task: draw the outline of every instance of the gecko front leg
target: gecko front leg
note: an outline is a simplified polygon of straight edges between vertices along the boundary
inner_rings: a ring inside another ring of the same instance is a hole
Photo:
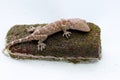
[[[65,32],[63,34],[63,38],[64,36],[68,39],[72,33],[66,30],[62,31]]]
[[[63,38],[64,36],[68,39],[72,33],[68,31],[67,30],[67,26],[66,25],[62,25],[62,28],[64,33],[63,34]]]

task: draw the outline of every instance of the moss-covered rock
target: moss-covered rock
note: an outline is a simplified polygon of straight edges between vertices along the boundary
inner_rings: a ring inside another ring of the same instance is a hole
[[[44,41],[47,45],[45,50],[41,51],[38,51],[37,48],[37,41],[34,41],[26,42],[14,45],[9,48],[9,52],[10,56],[14,58],[27,59],[37,59],[54,60],[65,60],[76,63],[76,62],[85,61],[97,60],[100,59],[101,47],[100,32],[100,28],[94,24],[92,23],[88,23],[88,24],[91,29],[91,31],[87,33],[78,31],[70,30],[72,33],[72,34],[69,39],[67,39],[61,35],[64,33],[62,31],[52,35],[48,37],[46,41]],[[32,26],[30,25],[14,25],[8,32],[6,38],[6,43],[8,43],[14,40],[25,37],[31,34],[26,31],[26,28]],[[34,24],[36,25],[31,25],[35,27],[36,27],[40,25],[41,26],[47,25],[45,24]]]

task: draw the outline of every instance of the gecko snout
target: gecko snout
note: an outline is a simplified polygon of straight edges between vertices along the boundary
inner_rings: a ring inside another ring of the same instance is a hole
[[[80,26],[79,30],[85,32],[89,32],[90,31],[90,27],[88,26]]]
[[[85,32],[89,32],[90,31],[90,27],[88,26],[83,28],[85,29],[84,30]]]

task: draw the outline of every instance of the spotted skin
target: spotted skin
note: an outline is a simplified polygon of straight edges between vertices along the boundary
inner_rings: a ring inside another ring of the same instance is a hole
[[[71,29],[85,32],[89,32],[90,30],[89,26],[88,26],[86,21],[84,20],[82,20],[78,18],[75,18],[71,19],[62,19],[49,24],[44,26],[43,27],[39,26],[35,28],[36,27],[30,27],[30,29],[28,29],[28,32],[34,32],[28,36],[27,37],[12,41],[13,42],[8,43],[4,50],[15,44],[26,42],[34,40],[38,40],[38,46],[37,44],[38,50],[39,50],[43,51],[41,50],[45,49],[46,44],[42,42],[44,41],[48,38],[47,37],[57,32],[62,31],[64,32],[63,35],[64,36],[67,38],[69,38],[71,34],[71,32],[67,31],[67,30]]]

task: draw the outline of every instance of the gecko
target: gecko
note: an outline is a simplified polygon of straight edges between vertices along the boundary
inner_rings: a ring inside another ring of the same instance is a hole
[[[34,40],[37,40],[38,42],[37,48],[42,51],[44,48],[45,50],[46,44],[42,42],[45,41],[48,37],[49,36],[60,31],[63,31],[63,37],[66,37],[68,40],[69,36],[70,38],[71,32],[68,31],[69,29],[81,31],[85,32],[89,32],[90,31],[90,27],[88,26],[86,21],[78,18],[73,18],[71,19],[61,19],[54,22],[48,24],[42,27],[41,26],[37,26],[36,28],[32,26],[27,29],[28,32],[32,32],[31,34],[23,38],[18,39],[11,42],[7,44],[4,50],[8,48],[10,48],[10,46],[20,43],[27,42]]]

